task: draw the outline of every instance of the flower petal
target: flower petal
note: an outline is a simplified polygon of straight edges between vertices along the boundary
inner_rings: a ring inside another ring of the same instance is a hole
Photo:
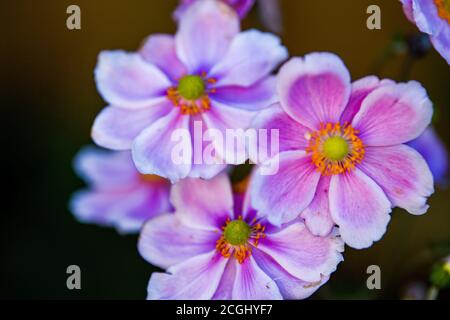
[[[427,163],[433,175],[435,181],[440,184],[446,184],[448,176],[449,168],[449,155],[444,144],[440,139],[434,128],[430,126],[416,139],[408,143],[409,147],[410,146],[420,153]]]
[[[188,69],[188,73],[208,72],[212,66],[216,64],[225,55],[232,40],[239,31],[239,19],[235,12],[228,6],[220,1],[198,1],[190,6],[183,15],[180,22],[178,32],[175,39],[177,54],[180,59]]]
[[[322,176],[320,179],[313,201],[310,204],[300,215],[305,221],[307,227],[313,235],[321,236],[325,236],[329,234],[332,230],[334,225],[334,221],[331,217],[329,207],[329,193],[330,177]]]
[[[176,54],[175,40],[172,35],[164,34],[157,34],[148,36],[139,52],[146,61],[156,66],[161,70],[173,81],[177,80],[187,73],[187,69],[178,58]]]
[[[119,107],[105,107],[96,118],[91,133],[93,139],[96,144],[109,149],[118,150],[127,150],[131,149],[133,140],[147,127],[160,118],[166,115],[171,109],[170,102],[166,101],[145,108],[132,110]]]
[[[321,175],[311,163],[311,158],[302,151],[289,151],[280,153],[279,158],[275,157],[267,161],[261,166],[257,170],[252,183],[252,188],[251,192],[253,206],[261,212],[268,215],[268,220],[273,224],[278,226],[296,218],[312,201]],[[277,173],[268,175],[263,173],[264,168],[270,168],[275,167],[276,169],[267,171],[271,173],[278,169]]]
[[[250,124],[256,113],[251,111],[230,107],[214,101],[210,110],[202,114],[202,117],[211,134],[206,133],[206,139],[211,140],[212,145],[218,158],[223,159],[228,164],[234,164],[236,165],[244,163],[248,158],[246,144],[246,129],[249,128]],[[220,139],[214,132],[215,130],[220,137]]]
[[[134,184],[138,182],[138,173],[132,160],[130,152],[113,152],[90,146],[88,146],[81,149],[76,156],[74,160],[74,168],[78,175],[84,179],[87,183],[92,184],[95,188],[105,190],[121,188],[125,185]]]
[[[430,38],[432,43],[435,48],[446,61],[450,66],[450,26],[446,26],[448,27],[443,28],[439,34]]]
[[[267,129],[267,139],[258,139],[257,144],[254,149],[254,152],[250,152],[249,155],[250,159],[255,163],[260,163],[280,152],[298,150],[305,150],[308,146],[308,141],[306,138],[310,130],[293,119],[281,108],[280,104],[277,103],[266,109],[258,113],[252,121],[251,127],[257,129]],[[270,137],[274,137],[275,131],[271,130],[278,130],[278,146]]]
[[[340,123],[351,123],[353,119],[356,114],[360,109],[362,103],[369,93],[378,88],[384,85],[393,84],[395,83],[392,80],[384,79],[380,81],[377,77],[373,76],[367,76],[352,83],[352,90],[350,98],[348,103],[344,111],[341,116]]]
[[[341,59],[336,55],[329,53],[313,53],[301,58],[292,58],[281,68],[278,76],[277,89],[281,104],[285,111],[293,118],[305,126],[312,129],[318,129],[321,123],[338,122],[340,117],[348,102],[351,90],[350,77],[349,73]]]
[[[114,205],[118,205],[117,196],[118,194],[106,191],[99,191],[81,190],[72,195],[69,205],[71,213],[73,213],[77,220],[83,223],[90,223],[102,226],[112,226],[113,217],[111,213],[111,210]]]
[[[386,146],[404,143],[414,139],[420,135],[430,123],[433,112],[432,105],[424,88],[417,81],[409,81],[411,82],[383,86],[375,90],[366,97],[362,103],[361,108],[355,116],[352,122],[352,126],[360,132],[359,136],[365,145],[374,146]]]
[[[431,35],[435,35],[439,33],[441,29],[447,27],[445,21],[439,17],[436,4],[435,4],[434,0],[412,0],[413,14],[415,22],[420,31]]]
[[[129,108],[145,107],[160,101],[165,98],[167,88],[171,85],[167,77],[155,66],[144,61],[140,55],[135,53],[127,53],[123,51],[104,51],[100,53],[95,71],[95,77],[98,89],[104,100],[113,105]]]
[[[198,228],[208,230],[220,230],[220,227],[224,225],[227,218],[232,218],[233,206],[233,200],[229,178],[226,174],[221,174],[210,180],[192,179],[185,179],[180,181],[172,187],[171,196],[171,202],[174,206],[176,210],[176,216],[185,224],[194,228]]]
[[[165,269],[201,254],[215,250],[215,243],[221,235],[218,233],[192,228],[184,224],[173,214],[164,214],[148,221],[142,229],[138,243],[138,249],[141,256],[150,263],[159,267]]]
[[[235,279],[236,275],[236,264],[234,259],[228,259],[228,262],[226,266],[218,287],[212,299],[213,300],[232,300],[232,292]]]
[[[432,175],[425,161],[419,153],[410,147],[405,145],[399,145],[388,147],[367,147],[364,159],[360,165],[361,170],[374,180],[384,191],[393,205],[403,208],[413,214],[424,214],[429,207],[426,203],[429,196],[434,192]]]
[[[338,235],[336,231],[326,237],[314,236],[306,227],[302,222],[296,222],[275,233],[268,234],[265,238],[261,239],[257,248],[270,256],[290,274],[299,279],[309,282],[314,282],[321,281],[323,276],[327,276],[336,270],[338,263],[343,260],[341,253],[344,249],[344,243]]]
[[[257,30],[249,30],[240,33],[234,38],[227,53],[219,63],[214,66],[210,72],[210,76],[218,80],[217,87],[233,85],[244,86],[250,86],[261,80],[277,67],[276,66],[288,57],[287,49],[281,45],[280,38],[269,33],[264,33]]]
[[[272,257],[257,249],[252,251],[252,255],[258,265],[277,285],[284,299],[294,300],[305,299],[312,295],[316,291],[329,280],[329,276],[324,276],[321,281],[311,283],[304,281],[293,276],[280,266]]]
[[[224,272],[225,267],[228,261],[215,251],[196,256],[179,264],[172,266],[167,270],[169,274],[165,273],[153,273],[148,286],[148,299],[153,300],[208,300],[212,298],[218,286]]]
[[[413,0],[400,0],[403,6],[403,10],[405,15],[410,21],[410,22],[415,23],[413,13],[413,3],[412,5]]]
[[[251,111],[258,111],[268,107],[277,100],[275,93],[275,85],[276,79],[274,76],[270,76],[256,83],[249,87],[237,86],[228,86],[215,88],[215,92],[210,94],[210,98],[225,105]]]
[[[387,225],[390,219],[391,204],[382,189],[369,177],[356,167],[352,172],[345,174],[334,175],[331,179],[329,194],[330,194],[330,209],[332,218],[339,227],[340,233],[346,244],[357,249],[367,248],[375,241],[380,240],[386,230]]]
[[[235,300],[280,300],[283,298],[275,282],[259,268],[252,255],[241,264],[234,260],[236,267],[236,275],[233,288],[232,297]]]
[[[189,130],[189,117],[180,114],[179,109],[175,109],[167,115],[157,121],[140,133],[134,141],[132,148],[133,159],[139,171],[146,174],[155,174],[168,179],[173,183],[187,176],[191,168],[192,156],[192,145]],[[173,152],[181,146],[183,155],[181,159],[173,159]],[[182,133],[182,140],[181,142],[174,138],[174,133],[178,132]]]

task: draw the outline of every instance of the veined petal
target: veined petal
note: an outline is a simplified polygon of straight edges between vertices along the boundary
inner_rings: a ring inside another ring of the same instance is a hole
[[[169,114],[157,121],[140,133],[134,141],[132,148],[133,159],[139,171],[146,174],[155,174],[166,178],[174,182],[186,177],[191,169],[192,157],[192,145],[189,130],[189,117],[180,114],[179,109],[174,109]],[[174,149],[180,145],[182,144],[183,157],[177,160],[173,159],[173,155]],[[173,134],[178,129],[183,130],[183,139],[181,142],[174,139]]]
[[[249,30],[240,33],[234,38],[227,53],[220,62],[215,65],[210,72],[211,77],[218,79],[217,87],[235,85],[248,87],[265,78],[276,66],[288,57],[287,49],[281,45],[280,38],[269,33],[264,33],[257,30]]]
[[[330,209],[332,218],[339,227],[340,234],[347,245],[357,249],[367,248],[375,241],[380,240],[386,230],[390,218],[391,204],[382,189],[369,177],[359,169],[357,167],[349,173],[336,175],[332,176],[330,186]]]
[[[330,122],[337,123],[349,100],[351,88],[349,72],[340,58],[334,54],[328,53],[313,53],[301,58],[292,58],[281,68],[278,75],[277,90],[280,101],[283,108],[290,116],[305,126],[312,129],[318,129],[321,124]]]
[[[210,98],[225,105],[251,111],[258,111],[268,107],[277,100],[275,93],[275,84],[276,80],[274,76],[270,76],[248,87],[238,86],[228,86],[215,88],[216,92],[210,94]]]
[[[425,161],[419,153],[410,147],[405,145],[387,147],[367,147],[364,160],[360,165],[361,170],[365,172],[370,177],[382,188],[394,206],[402,207],[413,214],[423,214],[427,211],[428,207],[426,203],[428,197],[434,192],[432,175]]]
[[[164,102],[140,109],[130,109],[112,106],[104,108],[96,118],[91,133],[93,140],[100,146],[114,150],[127,150],[131,149],[133,140],[146,128],[159,119],[169,113],[171,106],[169,101]]]
[[[208,72],[212,66],[222,59],[228,49],[231,42],[240,29],[238,16],[230,7],[220,1],[215,1],[207,0],[205,1],[199,1],[191,5],[182,16],[179,26],[179,29],[175,39],[177,54],[180,59],[188,69],[188,73]]]
[[[433,0],[412,0],[412,4],[414,20],[419,30],[425,33],[432,35],[437,35],[442,29],[446,27],[446,22],[439,17],[437,7]]]
[[[275,282],[259,268],[252,256],[249,256],[241,265],[236,260],[232,261],[236,264],[236,275],[233,288],[232,297],[235,300],[280,300],[283,298]]]
[[[95,71],[95,78],[98,89],[104,100],[113,105],[120,106],[126,108],[134,108],[145,107],[161,101],[165,98],[166,91],[171,84],[168,78],[155,66],[146,62],[138,53],[127,53],[123,51],[104,51],[100,53]]]
[[[334,225],[334,221],[331,217],[329,206],[329,198],[330,176],[321,176],[315,195],[313,200],[307,208],[302,212],[300,216],[305,220],[305,224],[310,231],[314,235],[321,236],[325,236],[329,234],[332,230]]]
[[[192,179],[184,179],[180,181],[172,187],[171,198],[171,202],[174,206],[176,210],[176,216],[185,224],[194,228],[216,231],[224,224],[227,218],[232,219],[233,201],[230,183],[227,174],[221,174],[210,180]]]
[[[142,257],[152,264],[165,269],[201,254],[213,251],[217,240],[221,235],[216,232],[208,231],[192,228],[184,224],[173,214],[164,214],[148,221],[144,226],[141,232],[138,244],[138,249]]]
[[[433,111],[432,104],[428,97],[424,88],[417,81],[409,81],[411,82],[383,86],[375,90],[366,97],[362,103],[361,108],[355,116],[352,122],[352,127],[360,131],[359,137],[365,145],[372,146],[386,146],[404,143],[412,140],[419,136],[426,128],[430,124]]]
[[[187,73],[187,69],[178,58],[176,54],[176,49],[174,36],[166,34],[157,34],[149,36],[145,41],[139,52],[146,61],[156,66],[161,70],[173,81],[177,80]]]
[[[311,158],[302,151],[289,151],[280,153],[278,158],[273,158],[267,161],[262,165],[266,167],[278,167],[277,173],[269,175],[265,175],[261,166],[257,170],[252,183],[252,202],[254,207],[268,216],[268,220],[273,224],[278,226],[296,218],[312,201],[321,175],[311,162]],[[270,173],[276,170],[269,170]]]
[[[312,295],[316,291],[329,280],[329,276],[323,276],[321,281],[313,282],[308,282],[297,278],[290,274],[277,263],[272,257],[257,249],[253,249],[252,255],[258,265],[277,285],[284,299],[295,300],[305,299]]]
[[[279,152],[299,150],[305,150],[308,146],[308,141],[306,138],[310,130],[291,118],[281,107],[278,102],[270,107],[258,113],[252,121],[251,127],[257,129],[267,129],[267,137],[266,141],[259,140],[255,149],[259,152],[255,155],[252,151],[249,155],[251,160],[255,163],[261,163]],[[271,138],[270,140],[272,130],[278,130],[278,151]]]
[[[219,253],[214,251],[193,257],[168,269],[168,273],[153,273],[148,286],[148,299],[153,300],[208,300],[212,298],[217,289],[227,263],[228,259],[223,258]]]

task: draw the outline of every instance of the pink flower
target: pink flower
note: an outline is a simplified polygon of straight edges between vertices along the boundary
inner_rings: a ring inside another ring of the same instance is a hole
[[[187,177],[211,178],[226,167],[226,158],[235,158],[246,151],[242,149],[222,149],[217,140],[207,143],[193,134],[194,121],[201,123],[204,130],[215,129],[224,134],[226,129],[247,129],[255,113],[274,100],[274,78],[268,75],[288,55],[277,36],[253,30],[239,32],[239,19],[231,9],[220,1],[202,0],[190,6],[180,22],[178,31],[175,37],[168,35],[153,35],[148,38],[139,53],[128,53],[121,51],[101,52],[95,74],[98,88],[102,96],[110,105],[97,116],[92,131],[93,141],[104,147],[116,150],[132,150],[133,159],[139,171],[146,174],[156,174],[174,181]],[[178,129],[185,129],[187,140],[182,140],[184,155],[188,160],[180,164],[172,160],[172,152],[181,143],[171,135]],[[216,153],[217,164],[207,164],[201,161],[192,161],[211,144]]]
[[[215,0],[217,1],[221,1],[226,4],[233,8],[241,19],[244,18],[254,5],[255,0]],[[179,5],[175,11],[174,16],[175,20],[180,20],[182,16],[190,6],[200,0],[181,0]]]
[[[77,173],[89,184],[90,188],[85,190],[79,191],[73,195],[70,204],[71,211],[81,222],[98,224],[104,226],[114,226],[120,233],[131,233],[139,231],[143,223],[150,218],[163,213],[170,212],[172,208],[169,201],[170,182],[157,176],[140,174],[135,168],[129,152],[112,152],[90,147],[84,147],[75,158],[74,166]]]
[[[172,187],[171,201],[175,208],[175,213],[160,216],[148,221],[142,230],[138,245],[141,255],[152,264],[167,269],[167,273],[153,273],[148,286],[148,299],[300,299],[308,297],[327,281],[331,273],[335,271],[338,263],[342,260],[343,242],[337,234],[337,229],[326,237],[316,237],[311,234],[300,220],[296,220],[289,224],[278,228],[272,225],[251,207],[249,197],[245,197],[242,208],[233,209],[233,198],[229,181],[224,173],[208,181],[197,179],[184,179]]]
[[[351,84],[348,70],[338,56],[328,53],[314,53],[301,58],[293,58],[282,67],[278,76],[277,87],[280,103],[260,113],[254,121],[254,126],[258,128],[280,128],[280,150],[279,159],[273,158],[266,161],[265,166],[279,165],[278,174],[263,176],[260,168],[255,176],[252,194],[253,204],[259,210],[268,214],[269,221],[277,225],[291,221],[300,215],[313,234],[325,236],[338,224],[344,242],[355,248],[364,248],[379,240],[385,232],[390,216],[391,208],[397,206],[417,215],[423,214],[428,210],[427,199],[434,191],[432,175],[425,161],[417,151],[404,144],[418,137],[430,123],[433,111],[431,103],[424,88],[418,82],[398,83],[369,76]]]

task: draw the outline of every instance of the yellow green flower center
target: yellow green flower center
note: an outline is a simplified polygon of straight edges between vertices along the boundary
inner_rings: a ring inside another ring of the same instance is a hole
[[[234,245],[242,245],[246,244],[252,232],[250,227],[245,221],[241,220],[235,220],[227,224],[224,230],[223,234],[225,239],[229,244]]]
[[[196,100],[202,97],[205,91],[205,84],[203,80],[200,76],[194,75],[189,75],[182,77],[178,84],[178,91],[180,95],[184,98],[188,100]]]
[[[325,155],[328,159],[338,161],[344,159],[348,154],[349,150],[349,146],[347,140],[340,136],[332,136],[325,141],[323,145],[323,151]]]

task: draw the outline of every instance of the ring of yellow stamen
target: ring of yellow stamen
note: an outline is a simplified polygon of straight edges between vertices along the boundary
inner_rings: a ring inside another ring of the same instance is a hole
[[[340,174],[353,170],[357,164],[361,162],[365,154],[365,150],[362,141],[358,136],[359,132],[346,123],[342,126],[338,123],[328,123],[321,125],[319,130],[312,133],[308,136],[309,144],[306,150],[308,154],[311,154],[312,161],[317,168],[318,171],[327,176],[331,175]]]
[[[450,25],[450,0],[434,0],[434,2],[437,8],[438,14],[442,19],[446,20],[449,25]]]
[[[240,215],[237,220],[232,220],[227,218],[226,224],[222,228],[222,235],[216,243],[216,249],[223,257],[227,258],[234,256],[241,265],[250,255],[253,247],[257,247],[260,239],[265,237],[265,226],[258,223],[251,226],[244,221]]]
[[[208,88],[208,85],[216,83],[215,79],[206,77],[206,73],[202,73],[201,75],[187,75],[178,80],[178,86],[170,87],[167,91],[167,97],[172,102],[175,107],[179,107],[182,114],[189,115],[195,115],[210,110],[211,104],[208,94],[215,92],[215,88]]]

